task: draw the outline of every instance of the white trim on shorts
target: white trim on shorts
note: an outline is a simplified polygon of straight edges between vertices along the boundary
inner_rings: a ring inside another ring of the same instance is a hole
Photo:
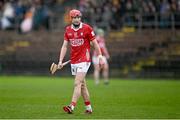
[[[71,65],[71,71],[72,75],[76,75],[78,72],[82,72],[87,73],[89,68],[91,64],[91,62],[80,62],[82,63],[72,64]]]

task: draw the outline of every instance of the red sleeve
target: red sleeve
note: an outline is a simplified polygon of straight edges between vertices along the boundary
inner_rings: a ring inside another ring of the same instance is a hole
[[[91,41],[95,39],[95,34],[93,30],[89,25],[88,27],[88,36],[90,41]]]

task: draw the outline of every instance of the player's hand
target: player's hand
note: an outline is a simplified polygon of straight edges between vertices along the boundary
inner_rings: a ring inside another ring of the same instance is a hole
[[[58,69],[62,69],[63,68],[63,64],[62,61],[59,61],[58,65]]]
[[[103,58],[103,56],[101,55],[98,56],[99,62],[99,67],[102,68],[103,68],[104,64],[105,64]]]

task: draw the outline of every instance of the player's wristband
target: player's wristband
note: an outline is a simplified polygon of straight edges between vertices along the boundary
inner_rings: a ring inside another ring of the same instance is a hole
[[[62,61],[59,61],[58,65],[59,64],[61,63],[62,65]]]

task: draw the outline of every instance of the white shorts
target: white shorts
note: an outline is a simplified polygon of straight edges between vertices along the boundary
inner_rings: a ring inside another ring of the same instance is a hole
[[[97,56],[93,56],[92,59],[93,64],[99,64],[99,60]],[[105,56],[102,57],[104,64],[107,64],[107,60]]]
[[[71,69],[72,75],[76,75],[78,72],[82,72],[87,73],[87,72],[89,68],[91,63],[89,62],[80,62],[82,63],[72,64],[71,65]]]

